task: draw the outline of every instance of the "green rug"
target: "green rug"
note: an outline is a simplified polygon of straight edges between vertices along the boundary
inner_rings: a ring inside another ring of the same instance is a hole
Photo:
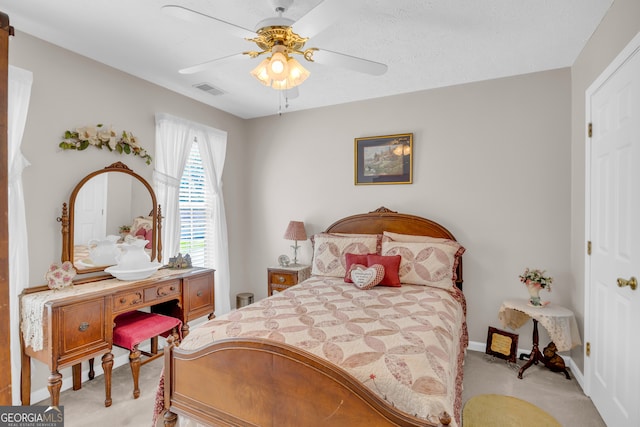
[[[463,427],[561,427],[560,423],[545,411],[530,403],[514,397],[494,394],[484,394],[475,396],[468,400],[463,408],[462,421]]]

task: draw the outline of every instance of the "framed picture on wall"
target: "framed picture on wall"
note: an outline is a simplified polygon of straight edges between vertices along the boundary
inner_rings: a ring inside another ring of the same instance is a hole
[[[354,148],[355,152],[355,185],[381,184],[412,184],[413,158],[413,133],[393,135],[355,138]]]

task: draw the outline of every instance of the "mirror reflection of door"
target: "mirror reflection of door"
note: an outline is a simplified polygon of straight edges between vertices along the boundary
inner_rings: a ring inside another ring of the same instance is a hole
[[[151,196],[142,182],[128,174],[114,171],[95,175],[84,183],[76,196],[74,204],[72,255],[75,268],[79,270],[96,267],[89,256],[90,248],[88,244],[91,240],[103,241],[109,235],[120,235],[119,230],[122,225],[132,226],[134,218],[142,216],[147,217],[154,207]]]
[[[107,220],[106,216],[107,200],[108,174],[100,174],[86,182],[76,199],[74,225],[74,241],[76,245],[87,245],[90,240],[97,239],[106,236]]]

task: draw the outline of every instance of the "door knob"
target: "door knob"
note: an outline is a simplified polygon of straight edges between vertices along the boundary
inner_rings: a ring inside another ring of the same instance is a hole
[[[621,287],[629,286],[632,290],[636,290],[637,286],[638,286],[636,277],[632,277],[628,280],[626,280],[622,278],[618,278],[617,281],[618,286]]]

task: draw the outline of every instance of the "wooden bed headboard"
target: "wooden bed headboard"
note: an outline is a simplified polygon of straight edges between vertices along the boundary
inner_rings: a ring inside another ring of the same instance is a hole
[[[452,240],[457,241],[451,232],[441,225],[431,220],[417,216],[408,214],[404,214],[392,211],[384,207],[380,207],[372,212],[345,217],[335,222],[328,227],[324,232],[331,233],[383,234],[383,231],[405,234],[428,236],[439,238],[446,238]],[[456,270],[456,284],[461,290],[463,281],[462,268],[462,260],[461,258]]]

